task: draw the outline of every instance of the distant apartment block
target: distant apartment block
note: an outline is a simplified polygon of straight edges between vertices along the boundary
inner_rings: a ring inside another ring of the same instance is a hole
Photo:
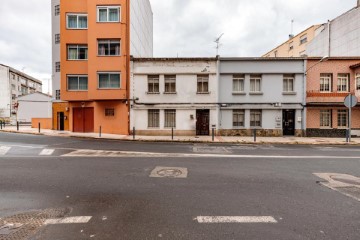
[[[1,64],[0,65],[0,119],[11,121],[15,121],[17,112],[17,101],[19,97],[38,92],[42,92],[42,83],[41,81],[11,67]]]
[[[99,132],[101,127],[103,133],[129,134],[129,107],[130,55],[141,57],[152,57],[153,51],[153,16],[149,0],[118,0],[110,1],[96,0],[92,1],[80,0],[75,1],[67,0],[52,0],[53,46],[53,94],[58,102],[54,103],[53,110],[54,128],[60,130],[68,130],[76,132]]]
[[[265,54],[261,57],[303,57],[307,55],[307,51],[306,50],[307,46],[324,28],[324,26],[320,24],[321,25],[316,25],[312,26],[305,30],[295,36],[290,35],[288,40]]]

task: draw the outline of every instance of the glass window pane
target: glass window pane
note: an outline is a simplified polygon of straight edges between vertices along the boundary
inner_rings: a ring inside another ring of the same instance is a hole
[[[120,43],[116,42],[111,42],[110,45],[110,55],[114,56],[116,55],[120,55]]]
[[[111,87],[109,85],[109,74],[99,74],[99,88],[107,88]]]
[[[118,22],[119,20],[119,9],[117,8],[112,8],[110,9],[109,10],[109,21]]]
[[[79,90],[88,90],[88,77],[79,77]]]
[[[87,27],[87,16],[79,16],[79,24],[78,28],[86,29]]]
[[[78,77],[68,77],[68,90],[78,90]]]
[[[120,74],[111,74],[110,77],[110,88],[120,88]]]
[[[102,9],[100,8],[98,13],[99,15],[99,22],[107,22],[107,9],[103,8]]]
[[[79,47],[79,58],[77,58],[83,60],[87,59],[87,51],[88,51],[87,47]]]
[[[68,15],[68,28],[77,28],[77,16],[75,15]]]
[[[68,49],[68,59],[73,60],[74,60],[78,59],[77,48],[76,46],[69,46]]]

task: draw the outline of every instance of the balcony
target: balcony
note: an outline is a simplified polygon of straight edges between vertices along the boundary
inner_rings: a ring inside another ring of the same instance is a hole
[[[326,97],[333,98],[340,97],[344,98],[350,94],[356,94],[353,92],[324,92],[317,90],[306,91],[307,95],[307,98],[312,97]]]

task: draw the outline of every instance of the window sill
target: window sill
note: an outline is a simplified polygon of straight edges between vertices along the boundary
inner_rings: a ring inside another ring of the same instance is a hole
[[[178,93],[176,92],[163,92],[163,94],[168,95],[174,95]]]
[[[69,90],[69,89],[66,91],[71,92],[88,92],[88,90]]]
[[[65,28],[68,30],[88,30],[88,28]]]
[[[151,95],[159,95],[161,93],[159,92],[146,92],[146,94]]]
[[[121,90],[121,88],[97,88],[97,90]]]
[[[67,61],[88,61],[88,59],[67,59]]]
[[[196,94],[202,95],[206,95],[212,93],[210,92],[197,92]]]
[[[232,92],[232,95],[246,95],[246,92]]]
[[[122,55],[97,55],[97,57],[122,57]]]
[[[159,127],[148,127],[149,130],[159,130],[161,128]]]
[[[263,95],[263,92],[250,92],[249,95]]]
[[[321,127],[319,129],[329,130],[334,128],[331,127]]]
[[[98,21],[95,23],[122,23],[119,21]]]
[[[295,92],[284,92],[281,94],[286,95],[297,95],[297,93]]]

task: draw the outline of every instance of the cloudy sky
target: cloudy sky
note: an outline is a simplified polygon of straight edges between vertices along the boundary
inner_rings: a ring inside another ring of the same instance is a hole
[[[214,40],[222,33],[224,33],[220,55],[225,56],[259,56],[286,40],[291,30],[291,20],[294,19],[294,34],[298,33],[312,25],[325,22],[329,19],[332,19],[356,5],[356,0],[206,0],[151,0],[154,16],[154,57],[166,57],[215,56],[216,52]],[[51,78],[51,15],[50,0],[1,0],[0,7],[0,63],[12,66],[42,80],[44,84],[44,93],[48,90],[47,83]]]

